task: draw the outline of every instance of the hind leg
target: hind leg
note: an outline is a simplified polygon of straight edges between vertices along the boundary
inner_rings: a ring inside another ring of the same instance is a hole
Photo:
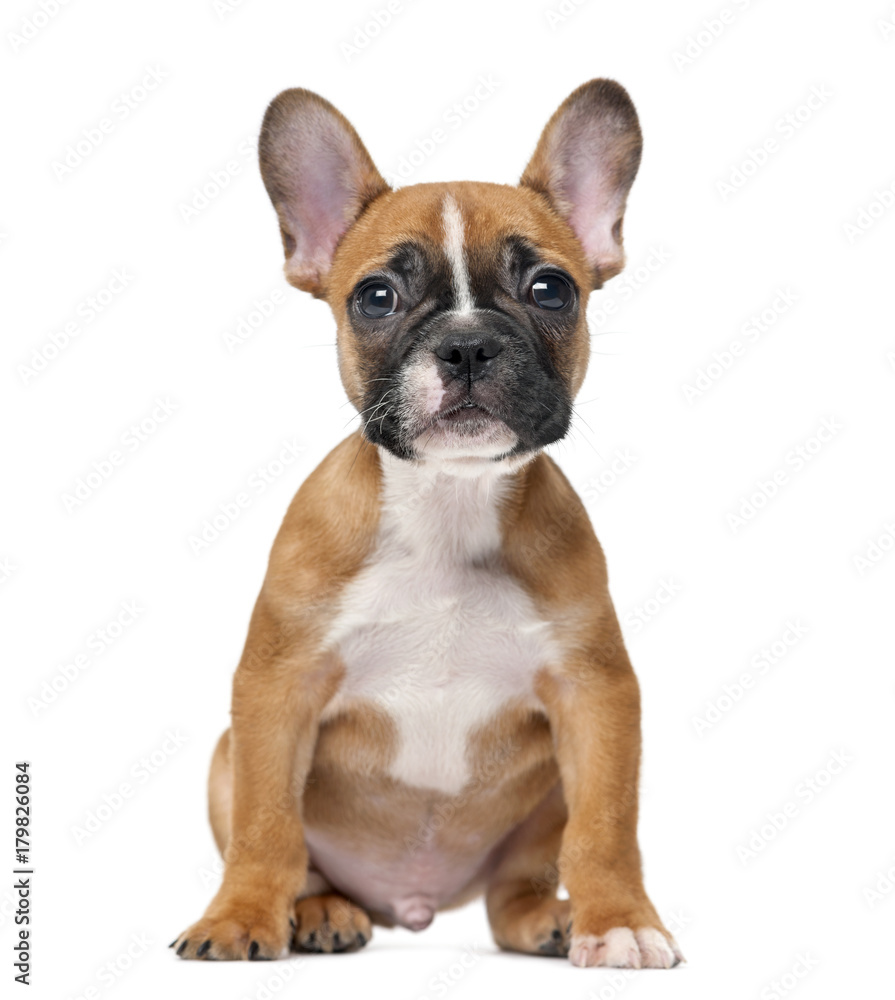
[[[509,838],[488,884],[486,899],[488,916],[495,942],[504,949],[545,956],[564,956],[568,954],[570,939],[570,901],[556,899],[559,882],[558,861],[566,815],[561,789],[558,784]]]
[[[371,939],[372,933],[370,918],[365,911],[334,891],[331,884],[310,864],[307,880],[303,890],[296,901],[293,919],[294,933],[291,946],[293,950],[328,953],[359,950]],[[219,740],[213,756],[208,782],[209,802],[209,819],[218,849],[224,854],[230,837],[230,811],[232,807],[232,778],[230,760],[230,734],[228,729]]]
[[[372,936],[371,922],[367,913],[338,893],[329,892],[305,896],[297,900],[295,908],[295,930],[293,940],[293,950],[325,953],[355,951],[365,946]]]
[[[224,731],[217,744],[213,756],[208,781],[208,815],[214,838],[219,851],[224,855],[230,834],[230,819],[232,807],[232,774],[230,758],[230,729]]]

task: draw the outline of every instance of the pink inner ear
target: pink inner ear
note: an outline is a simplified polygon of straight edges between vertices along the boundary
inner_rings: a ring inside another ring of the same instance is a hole
[[[555,160],[558,165],[558,188],[567,210],[567,220],[581,242],[590,263],[602,271],[613,273],[622,266],[624,258],[622,247],[616,237],[616,224],[622,215],[628,187],[620,178],[620,162],[628,142],[626,124],[601,116],[596,117],[573,109],[559,127],[554,142]]]
[[[286,209],[287,217],[293,218],[296,249],[292,256],[299,267],[305,269],[308,263],[323,271],[328,269],[337,243],[348,227],[352,211],[356,204],[361,181],[351,163],[354,152],[350,141],[330,127],[311,136],[304,144],[292,167],[296,183],[295,192]]]
[[[623,264],[623,251],[613,234],[615,224],[622,214],[622,201],[617,192],[603,184],[593,184],[584,187],[579,195],[567,196],[574,207],[568,219],[569,223],[581,242],[588,260],[602,271],[613,271]]]

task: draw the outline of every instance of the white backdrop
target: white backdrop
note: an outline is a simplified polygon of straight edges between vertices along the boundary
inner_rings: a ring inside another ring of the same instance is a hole
[[[687,2],[353,0],[335,5],[266,0],[41,0],[11,0],[3,6],[0,273],[3,289],[0,589],[4,659],[3,736],[2,975],[13,987],[13,761],[31,759],[34,802],[33,988],[37,998],[379,996],[401,1000],[445,996],[750,997],[878,995],[888,982],[895,905],[891,619],[895,578],[893,251],[895,247],[895,6],[872,0],[823,7],[809,2]],[[351,118],[382,170],[411,182],[454,178],[515,182],[556,104],[592,76],[613,76],[628,88],[640,113],[646,148],[625,224],[629,269],[590,300],[594,353],[574,433],[552,451],[585,497],[609,560],[612,590],[644,692],[642,839],[648,889],[690,962],[674,972],[620,973],[495,952],[480,903],[441,917],[423,935],[379,930],[363,953],[265,965],[180,963],[164,946],[200,914],[217,884],[216,855],[205,817],[205,776],[214,741],[227,723],[229,684],[277,525],[301,480],[349,428],[327,307],[285,285],[276,223],[255,165],[254,141],[267,101],[287,85],[317,89]],[[252,498],[234,521],[220,513],[241,490]]]

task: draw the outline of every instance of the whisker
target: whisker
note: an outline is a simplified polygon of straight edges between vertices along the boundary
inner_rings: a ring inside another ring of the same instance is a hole
[[[368,412],[370,415],[364,422],[365,429],[373,418],[377,410],[387,404],[387,396],[394,390],[390,388],[376,404],[352,416],[345,426],[348,426],[355,418],[361,418]]]

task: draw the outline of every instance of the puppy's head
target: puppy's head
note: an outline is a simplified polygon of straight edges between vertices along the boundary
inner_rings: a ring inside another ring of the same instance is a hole
[[[552,116],[517,187],[473,182],[419,184],[393,191],[387,186],[350,123],[323,98],[301,89],[284,91],[267,108],[259,144],[263,180],[279,217],[289,282],[328,301],[337,321],[340,373],[348,395],[360,412],[365,436],[401,458],[437,457],[468,460],[494,460],[531,453],[564,436],[569,427],[572,402],[584,378],[589,351],[585,311],[588,294],[623,267],[622,224],[625,202],[640,161],[641,137],[635,109],[624,89],[612,80],[594,80],[575,91]]]

